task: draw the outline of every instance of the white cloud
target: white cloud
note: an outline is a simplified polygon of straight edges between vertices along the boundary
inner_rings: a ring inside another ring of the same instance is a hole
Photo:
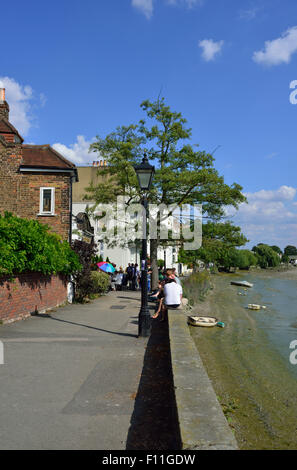
[[[203,48],[202,49],[202,56],[206,61],[210,61],[214,60],[215,56],[220,52],[223,46],[224,42],[223,40],[216,42],[214,40],[210,39],[205,39],[199,42],[199,47]]]
[[[147,19],[150,19],[152,17],[153,11],[153,0],[132,0],[131,5],[136,8],[138,9],[145,15]]]
[[[167,0],[167,3],[170,5],[184,5],[190,8],[195,7],[193,6],[197,5],[201,6],[204,2],[204,0]]]
[[[283,247],[290,243],[296,236],[296,230],[297,218],[296,207],[297,203],[294,201],[297,191],[294,187],[284,185],[276,190],[262,190],[252,193],[246,193],[248,204],[244,203],[240,205],[237,212],[231,207],[226,208],[226,215],[242,228],[243,233],[250,239],[252,244],[263,242],[271,245],[276,244]]]
[[[261,190],[257,192],[253,193],[249,193],[245,194],[249,201],[288,201],[293,200],[296,194],[296,188],[291,187],[284,185],[279,188],[280,189],[274,190]]]
[[[279,154],[277,152],[273,152],[265,156],[266,159],[272,159],[278,156]]]
[[[139,10],[148,20],[152,18],[154,8],[154,4],[155,0],[131,0],[131,5]],[[167,5],[174,6],[184,6],[190,9],[197,5],[199,6],[203,5],[205,0],[163,0]]]
[[[10,110],[9,121],[14,125],[21,135],[26,136],[33,124],[32,109],[33,92],[32,88],[28,85],[24,86],[16,82],[13,78],[5,77],[0,77],[0,87],[5,88],[6,92],[6,100],[9,104]]]
[[[284,63],[288,64],[291,60],[293,54],[297,52],[297,26],[293,26],[295,27],[290,28],[285,32],[278,38],[270,41],[266,41],[265,44],[264,50],[254,52],[253,56],[253,60],[258,63],[270,66],[277,65]]]
[[[41,108],[42,107],[44,107],[47,101],[47,99],[44,93],[40,93],[39,97],[40,101]]]
[[[245,248],[251,248],[255,245],[259,243],[264,243],[270,245],[270,246],[275,245],[279,246],[282,250],[288,245],[296,246],[296,236],[297,224],[290,223],[290,224],[283,223],[278,225],[273,223],[268,223],[263,225],[255,224],[246,224],[243,228],[245,236],[251,241]]]
[[[254,200],[248,199],[250,204],[244,204],[240,207],[238,215],[242,220],[247,219],[251,222],[256,220],[262,223],[266,220],[273,220],[276,222],[289,218],[294,217],[294,215],[291,211],[287,209],[284,203],[279,201],[271,201],[267,202],[263,200]]]
[[[184,0],[188,7],[190,8],[196,5],[202,5],[204,2],[204,0]]]
[[[254,19],[257,15],[258,12],[260,8],[258,7],[252,7],[252,8],[244,10],[240,10],[239,15],[240,19],[250,20]]]
[[[92,161],[97,159],[97,153],[95,158],[93,158],[95,154],[89,152],[90,144],[96,140],[94,138],[90,140],[86,140],[84,136],[78,134],[76,142],[68,147],[61,143],[56,143],[51,146],[63,156],[74,163],[78,165],[88,164]]]

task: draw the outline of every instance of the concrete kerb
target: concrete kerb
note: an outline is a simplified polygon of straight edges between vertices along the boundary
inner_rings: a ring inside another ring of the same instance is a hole
[[[186,316],[179,311],[168,310],[169,333],[173,378],[177,410],[183,450],[237,450],[238,446],[235,438],[229,426],[218,401],[197,349],[191,336],[187,322]]]

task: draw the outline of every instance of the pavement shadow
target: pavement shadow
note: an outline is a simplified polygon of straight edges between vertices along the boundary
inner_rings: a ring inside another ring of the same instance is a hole
[[[86,328],[98,331],[116,335],[137,338],[137,335],[128,333],[124,333],[115,331],[108,330],[79,323],[67,320],[63,320],[52,316],[51,315],[41,314],[35,313],[34,316],[44,318],[48,318],[52,320],[77,326]]]
[[[181,450],[181,440],[179,428],[173,383],[168,327],[168,323],[157,320],[152,320],[152,332],[147,344],[141,377],[135,401],[134,410],[131,419],[126,445],[126,450]]]
[[[121,296],[117,296],[118,299],[132,300],[134,301],[141,302],[141,298],[133,297]]]

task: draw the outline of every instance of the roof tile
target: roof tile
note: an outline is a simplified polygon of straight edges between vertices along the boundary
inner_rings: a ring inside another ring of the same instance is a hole
[[[8,121],[4,119],[1,119],[0,122],[0,135],[1,133],[10,134],[14,134],[18,136],[23,143],[23,139],[24,140],[15,127]]]
[[[39,167],[48,168],[67,169],[71,169],[76,168],[74,164],[66,159],[56,151],[49,145],[22,145],[23,153],[23,161],[22,166]]]

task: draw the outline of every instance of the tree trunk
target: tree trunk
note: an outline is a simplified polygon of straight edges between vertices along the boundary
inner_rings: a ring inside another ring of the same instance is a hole
[[[152,290],[158,289],[158,267],[157,258],[158,244],[158,240],[156,239],[151,239],[150,242],[150,258],[152,274],[151,275],[151,286]]]

